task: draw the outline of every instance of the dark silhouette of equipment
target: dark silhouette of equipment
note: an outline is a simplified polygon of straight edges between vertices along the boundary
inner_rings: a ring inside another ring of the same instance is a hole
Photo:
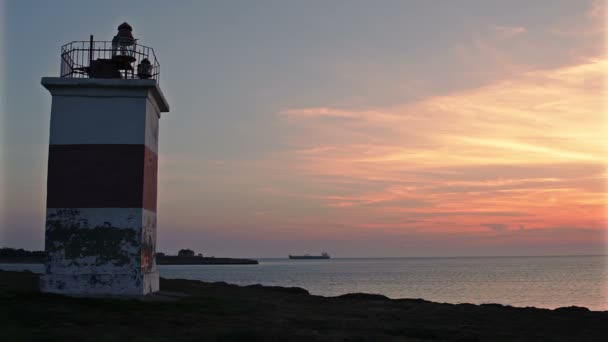
[[[153,49],[139,44],[133,35],[133,28],[125,22],[118,26],[118,31],[111,41],[94,41],[92,34],[89,41],[75,41],[62,46],[62,54],[61,77],[74,78],[102,78],[139,79],[154,79],[158,81],[160,66],[156,59]]]

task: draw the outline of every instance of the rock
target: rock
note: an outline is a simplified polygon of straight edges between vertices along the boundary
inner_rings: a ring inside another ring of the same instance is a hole
[[[261,289],[265,289],[288,294],[301,294],[310,295],[309,291],[302,288],[296,287],[292,287],[270,286],[264,286],[260,284],[255,284],[251,285],[245,286],[246,288]]]
[[[566,307],[560,307],[555,309],[554,311],[558,312],[577,313],[583,313],[590,312],[590,310],[589,309],[585,307],[573,306],[570,306]]]
[[[392,300],[386,296],[379,294],[356,293],[348,293],[343,295],[337,296],[337,298],[351,299],[370,300],[378,301],[379,300],[385,301],[388,300]]]

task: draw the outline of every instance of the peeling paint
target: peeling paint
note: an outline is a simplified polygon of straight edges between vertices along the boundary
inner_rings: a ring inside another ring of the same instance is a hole
[[[155,247],[156,243],[156,214],[151,212],[145,211],[143,218],[142,236],[141,247],[141,268],[142,272],[151,272],[156,270],[156,264],[155,257],[156,251]]]
[[[136,238],[136,231],[128,228],[113,227],[111,223],[106,221],[100,226],[87,227],[86,221],[76,222],[69,220],[50,218],[47,221],[47,253],[52,255],[60,251],[63,251],[65,259],[70,261],[73,265],[78,266],[80,261],[88,257],[95,257],[94,266],[101,266],[110,262],[116,266],[123,266],[128,264],[133,256],[131,250],[137,248],[139,244]],[[73,216],[75,211],[66,210]]]
[[[77,294],[139,295],[158,290],[158,275],[155,262],[156,213],[140,208],[56,208],[47,210],[46,248],[47,254],[46,274],[41,283],[41,288],[46,292]]]

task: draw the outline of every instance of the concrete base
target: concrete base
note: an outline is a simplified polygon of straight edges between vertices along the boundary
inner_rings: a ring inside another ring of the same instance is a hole
[[[155,272],[151,272],[144,274],[143,281],[144,284],[143,289],[143,294],[145,295],[151,293],[157,292],[160,290],[159,281],[159,275],[158,271],[153,271]]]
[[[156,216],[154,212],[141,208],[47,208],[46,250],[47,258],[45,266],[45,273],[40,282],[41,291],[68,295],[115,296],[141,296],[159,290],[159,276],[155,265]]]
[[[42,276],[40,280],[40,288],[42,292],[78,296],[140,296],[159,291],[159,273],[156,271],[134,276],[131,274],[48,274]]]

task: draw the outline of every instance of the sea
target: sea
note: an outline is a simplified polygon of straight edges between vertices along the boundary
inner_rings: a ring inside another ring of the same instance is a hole
[[[587,307],[592,310],[608,310],[608,256],[551,256],[547,257],[465,257],[443,258],[335,258],[324,260],[259,259],[259,265],[158,265],[161,277],[200,280],[210,282],[222,281],[242,285],[259,284],[276,286],[301,287],[316,295],[333,296],[356,292],[380,294],[393,298],[419,298],[435,302],[484,304],[495,303],[520,307],[535,307],[553,309],[558,307],[575,306]],[[0,264],[0,269],[11,270],[28,270],[40,273],[44,271],[41,264]]]

